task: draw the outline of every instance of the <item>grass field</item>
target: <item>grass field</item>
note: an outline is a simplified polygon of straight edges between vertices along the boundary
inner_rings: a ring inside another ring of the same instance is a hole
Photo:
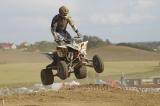
[[[125,75],[130,78],[133,77],[143,77],[160,76],[160,67],[158,67],[158,61],[119,61],[117,62],[105,62],[105,69],[103,73],[98,75],[99,78],[103,79],[107,79],[109,77],[117,78],[118,80],[122,72],[128,75]],[[2,86],[6,85],[23,84],[28,84],[38,82],[40,82],[40,70],[44,68],[49,63],[47,62],[43,63],[21,63],[15,64],[0,64],[0,85]],[[97,75],[93,69],[92,68],[88,68],[88,77],[94,79],[95,79]],[[74,74],[72,74],[70,78],[67,79],[70,80],[76,79],[74,76]],[[56,80],[56,81],[60,81],[57,77]],[[86,80],[85,78],[84,80]],[[82,81],[83,83],[83,80]]]
[[[40,80],[40,69],[44,68],[42,67],[46,65],[46,63],[22,63],[20,64],[1,64],[0,67],[0,85],[21,84],[26,83],[24,84],[28,83],[39,82]]]
[[[125,73],[127,78],[127,76],[130,78],[132,77],[135,78],[141,77],[140,78],[155,76],[160,75],[160,71],[159,62],[157,61],[119,61],[117,62],[105,62],[105,70],[103,74],[102,73],[102,77],[103,75],[114,76],[120,76],[123,71],[124,75]]]
[[[120,79],[121,74],[123,71],[127,78],[146,78],[154,76],[160,76],[160,68],[159,63],[160,55],[152,52],[148,52],[131,48],[111,46],[109,47],[95,49],[90,51],[91,55],[90,56],[94,53],[98,54],[102,57],[105,62],[105,69],[103,73],[97,74],[92,68],[88,68],[88,77],[82,80],[78,80],[82,86],[86,84],[86,86],[82,89],[68,89],[56,92],[42,92],[27,94],[17,94],[4,97],[5,96],[0,96],[0,103],[3,106],[15,106],[20,105],[31,106],[45,106],[43,105],[50,106],[83,106],[96,106],[100,105],[105,106],[160,106],[159,99],[159,93],[155,94],[145,94],[132,92],[128,92],[115,89],[116,90],[108,89],[103,89],[105,88],[99,89],[94,85],[88,90],[89,83],[93,83],[97,79],[101,79],[105,80],[109,78],[116,79]],[[33,86],[33,84],[37,83],[41,83],[40,77],[40,73],[41,69],[45,68],[46,65],[50,63],[50,62],[45,56],[40,53],[33,52],[11,51],[0,51],[0,88],[11,87]],[[73,73],[66,81],[70,81],[75,80],[77,81]],[[54,82],[60,82],[61,80],[57,77]]]
[[[88,54],[91,58],[94,54],[97,54],[102,57],[105,62],[105,69],[103,73],[101,74],[96,74],[94,70],[90,68],[88,68],[88,79],[106,79],[109,77],[111,77],[115,79],[119,79],[122,72],[129,78],[137,78],[156,76],[160,75],[160,67],[157,66],[159,65],[158,60],[160,59],[160,55],[154,52],[151,52],[132,48],[120,46],[116,46],[112,45],[110,46],[102,47],[94,49],[88,50]],[[2,86],[9,85],[13,85],[18,84],[16,85],[25,84],[29,84],[37,82],[41,82],[40,79],[40,73],[41,69],[45,68],[46,65],[50,63],[50,62],[42,53],[36,52],[25,52],[18,50],[0,50],[0,85]],[[67,79],[69,80],[74,80],[76,79],[73,74],[72,74],[70,78]],[[60,81],[57,77],[54,81]],[[80,81],[84,83],[86,79],[82,80]]]

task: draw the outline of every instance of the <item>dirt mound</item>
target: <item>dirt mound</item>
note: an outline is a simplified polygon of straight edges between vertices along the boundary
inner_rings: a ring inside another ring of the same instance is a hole
[[[15,106],[19,105],[24,106],[22,105],[33,106],[91,106],[89,105],[96,106],[142,106],[159,106],[160,104],[159,97],[160,99],[160,94],[158,93],[152,94],[140,93],[122,90],[115,88],[111,88],[105,85],[81,85],[83,86],[67,87],[69,88],[66,87],[58,91],[45,91],[37,92],[26,94],[15,94],[10,96],[6,96],[0,97],[0,102],[7,106]]]
[[[107,46],[94,49],[88,51],[88,55],[91,57],[95,54],[97,54],[102,57],[103,57],[103,60],[108,61],[136,61],[140,60],[138,61],[151,60],[158,60],[160,59],[160,55],[154,52],[151,52],[143,50],[132,48],[123,46],[119,46],[111,45],[109,46]]]

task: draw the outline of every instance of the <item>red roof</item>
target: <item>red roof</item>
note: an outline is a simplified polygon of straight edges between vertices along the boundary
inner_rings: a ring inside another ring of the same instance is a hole
[[[0,46],[3,48],[11,48],[12,46],[12,44],[10,43],[1,43]]]

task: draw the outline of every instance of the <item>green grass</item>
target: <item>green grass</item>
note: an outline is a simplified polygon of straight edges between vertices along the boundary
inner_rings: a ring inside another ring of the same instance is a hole
[[[137,72],[135,73],[143,72],[147,72],[153,70],[155,66],[158,66],[158,62],[156,61],[128,61],[122,62],[124,61],[120,61],[118,62],[109,62],[105,63],[106,73],[107,74],[115,75],[116,74],[120,74],[122,72],[128,74],[133,73]]]
[[[159,62],[157,61],[120,61],[116,62],[114,61],[112,62],[105,62],[104,65],[105,69],[103,73],[99,74],[96,73],[93,68],[88,68],[88,76],[91,81],[92,79],[92,83],[95,79],[101,79],[105,80],[109,78],[116,79],[120,79],[121,73],[124,73],[127,79],[128,78],[146,78],[156,76],[160,76],[160,69]]]
[[[28,83],[39,82],[40,80],[40,70],[45,67],[46,64],[47,66],[47,63],[23,63],[21,64],[1,64],[0,67],[0,85],[18,84]]]
[[[158,67],[158,61],[124,61],[120,61],[116,62],[105,62],[105,71],[97,76],[103,79],[107,79],[109,77],[116,78],[118,79],[122,72],[126,74],[126,76],[130,78],[145,77],[157,76],[158,74],[160,77],[160,67]],[[22,63],[20,64],[0,64],[0,86],[10,85],[29,84],[37,82],[41,82],[40,77],[40,73],[41,69],[45,68],[45,66],[49,63]],[[88,68],[88,77],[91,79],[95,79],[97,75],[93,69],[92,68]],[[74,76],[74,74],[72,74],[70,78],[67,79],[70,80],[76,79]],[[80,81],[83,82],[87,80],[88,79],[84,79]],[[55,80],[56,81],[60,81],[57,77]]]
[[[100,77],[101,75],[104,79],[107,76],[115,78],[119,78],[119,75],[120,77],[121,73],[123,73],[127,76],[125,77],[132,78],[143,78],[148,77],[157,76],[159,75],[160,77],[160,67],[157,66],[159,66],[159,62],[157,61],[119,61],[117,62],[105,62],[105,70],[103,74],[100,74]],[[91,68],[90,70],[92,70]]]

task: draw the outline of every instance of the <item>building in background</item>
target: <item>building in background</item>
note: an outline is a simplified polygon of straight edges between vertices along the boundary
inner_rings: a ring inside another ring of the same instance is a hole
[[[28,42],[22,42],[19,46],[19,48],[23,50],[27,50],[30,45]]]
[[[156,78],[153,79],[154,84],[160,84],[160,77],[158,77]]]
[[[160,85],[160,76],[158,77],[149,78],[135,79],[125,79],[126,86],[143,86],[148,85],[146,86]]]
[[[0,47],[5,50],[16,49],[17,49],[17,48],[16,44],[12,43],[0,43]]]
[[[141,79],[125,79],[126,85],[129,86],[137,86],[141,85],[142,81]]]

